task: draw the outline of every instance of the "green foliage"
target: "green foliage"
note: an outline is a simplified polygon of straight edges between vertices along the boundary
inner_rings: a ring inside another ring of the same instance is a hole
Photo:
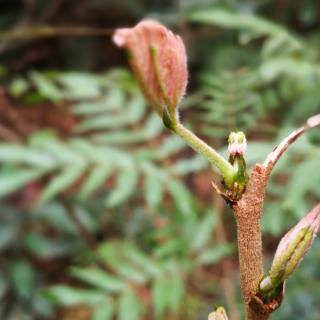
[[[219,136],[225,138],[234,129],[247,131],[270,132],[270,125],[265,125],[257,126],[257,122],[267,116],[268,112],[273,107],[268,100],[267,94],[271,95],[256,71],[243,68],[238,68],[234,70],[218,72],[216,75],[214,72],[204,72],[203,77],[203,99],[201,105],[202,109],[201,112],[202,132],[209,136]]]
[[[228,28],[238,30],[244,30],[248,32],[254,32],[254,36],[277,36],[275,37],[283,36],[287,37],[289,36],[285,28],[262,18],[251,14],[242,14],[238,12],[234,12],[225,10],[215,9],[203,11],[195,11],[190,14],[190,18],[192,21],[203,22],[211,24],[216,25],[223,28]]]
[[[274,142],[258,141],[254,142],[249,138],[247,161],[250,164],[263,161],[265,156],[288,134],[296,128],[302,125],[306,119],[319,111],[319,98],[317,88],[320,84],[320,64],[319,55],[315,54],[315,48],[307,44],[307,40],[294,36],[282,26],[269,22],[262,18],[252,15],[212,8],[212,10],[190,12],[189,20],[220,27],[226,27],[239,33],[239,41],[245,53],[239,58],[236,51],[227,51],[233,58],[232,63],[225,60],[223,53],[219,55],[219,50],[213,58],[208,58],[208,63],[212,68],[203,72],[202,77],[204,84],[201,115],[200,122],[200,128],[206,135],[225,136],[227,132],[235,128],[246,132],[247,136],[254,134],[264,135]],[[266,211],[263,217],[263,229],[275,235],[279,234],[291,225],[298,217],[302,217],[320,198],[316,186],[320,181],[317,168],[317,163],[319,156],[319,148],[314,137],[318,135],[319,128],[296,142],[289,150],[287,155],[280,161],[273,173],[273,178],[268,188],[269,198],[266,202]],[[278,132],[275,127],[265,122],[266,117],[273,117],[281,128]],[[265,37],[261,48],[257,48],[255,40]],[[254,55],[254,59],[249,58]]]
[[[37,76],[36,83],[33,76],[30,80],[42,97],[50,100],[51,94],[47,91],[48,86],[54,87],[59,100],[70,98],[76,99],[81,101],[72,107],[72,113],[81,118],[75,129],[81,136],[76,136],[64,142],[55,135],[49,136],[41,132],[29,138],[28,145],[0,144],[0,160],[4,165],[3,172],[5,185],[1,190],[1,196],[6,196],[15,191],[20,189],[31,181],[35,181],[45,176],[50,178],[37,201],[37,205],[41,205],[51,200],[60,194],[67,191],[76,184],[79,190],[78,197],[85,200],[112,178],[116,179],[113,186],[105,194],[105,206],[111,208],[121,205],[134,195],[140,179],[144,179],[145,191],[142,195],[152,211],[161,203],[165,191],[170,193],[181,211],[190,214],[193,206],[189,193],[183,184],[179,182],[178,176],[188,173],[181,171],[181,163],[179,159],[170,165],[165,167],[161,164],[170,156],[179,152],[186,146],[177,137],[168,137],[151,143],[163,130],[161,121],[156,118],[154,114],[148,115],[144,101],[131,77],[123,71],[118,70],[104,76],[89,76],[84,82],[85,75],[79,74],[54,74]],[[199,164],[203,168],[203,160],[195,156],[191,161]],[[81,102],[85,96],[86,100],[95,97],[96,101]],[[80,93],[77,97],[74,91],[76,86]],[[86,89],[82,91],[82,84]]]
[[[70,273],[73,277],[88,285],[90,289],[83,289],[62,285],[56,285],[46,290],[46,295],[50,301],[60,306],[66,307],[83,304],[90,305],[96,315],[103,300],[107,300],[110,307],[110,317],[117,312],[117,319],[140,319],[151,307],[146,295],[151,296],[152,305],[154,317],[158,319],[164,319],[165,315],[177,313],[180,309],[184,298],[187,293],[185,286],[188,277],[198,268],[204,265],[211,265],[218,262],[223,258],[233,253],[234,248],[230,245],[215,245],[211,243],[211,235],[215,227],[213,212],[209,212],[201,219],[195,218],[186,220],[173,228],[174,220],[163,229],[149,231],[149,236],[159,243],[153,249],[154,254],[144,252],[131,242],[115,240],[102,243],[91,258],[92,262],[88,266],[75,267],[71,268]],[[195,230],[194,238],[190,239],[189,234],[190,227]],[[147,300],[142,303],[143,298]]]
[[[53,115],[67,109],[74,121],[68,134],[54,127],[43,128],[42,124],[29,135],[22,134],[22,142],[0,141],[0,248],[2,257],[0,271],[0,319],[53,319],[59,312],[85,305],[90,309],[90,319],[142,319],[145,315],[158,319],[187,319],[206,318],[214,303],[226,305],[224,293],[219,284],[220,270],[213,265],[235,252],[232,242],[222,245],[217,244],[215,233],[219,221],[205,190],[211,187],[207,160],[189,150],[180,139],[169,134],[158,117],[149,111],[135,82],[127,71],[116,69],[104,73],[40,71],[34,66],[23,64],[38,48],[26,40],[27,46],[4,44],[5,60],[9,62],[1,76],[1,81],[8,70],[22,70],[23,74],[13,74],[7,89],[10,99],[20,113],[38,103]],[[189,92],[182,106],[182,121],[193,126],[193,130],[226,154],[226,138],[231,130],[243,130],[248,138],[247,164],[252,165],[262,161],[284,136],[299,126],[310,116],[319,112],[320,61],[319,57],[318,6],[315,1],[304,1],[286,6],[275,1],[255,2],[188,0],[179,2],[179,16],[173,7],[157,1],[112,1],[108,2],[97,0],[78,4],[77,15],[99,11],[99,16],[92,14],[92,26],[98,21],[118,22],[113,26],[124,25],[150,14],[155,8],[157,17],[175,25],[187,42],[190,74]],[[298,140],[276,166],[269,186],[263,220],[263,227],[268,246],[264,250],[272,256],[277,237],[290,227],[319,200],[319,130],[314,130]],[[283,305],[273,316],[277,319],[319,319],[318,248],[313,248],[297,273],[288,284]],[[44,52],[52,50],[52,60],[47,64],[65,70],[72,66],[80,70],[93,66],[108,66],[116,60],[105,39],[62,39],[44,40]],[[0,26],[13,26],[20,15],[5,11],[0,16]],[[63,20],[64,12],[58,11],[58,21],[72,22],[75,17],[63,6],[68,20]],[[34,1],[33,15],[44,9],[43,1]],[[235,239],[232,226],[227,224],[228,239]],[[99,44],[103,42],[103,55],[94,54]],[[14,123],[3,121],[9,129],[15,130]],[[14,59],[22,62],[20,68]]]
[[[53,100],[57,105],[65,99],[75,99],[75,104],[69,108],[78,120],[72,137],[61,139],[56,131],[41,131],[29,136],[25,144],[0,143],[1,176],[4,183],[1,196],[4,204],[10,195],[16,194],[34,184],[41,186],[39,194],[28,205],[28,214],[35,223],[42,223],[43,227],[34,231],[25,231],[19,248],[41,259],[55,259],[73,254],[81,257],[81,249],[86,254],[81,258],[86,261],[70,269],[70,275],[89,286],[81,289],[63,284],[53,286],[45,291],[47,302],[65,308],[86,304],[92,309],[92,319],[103,317],[109,318],[116,314],[119,319],[138,319],[150,309],[158,319],[163,318],[167,314],[176,314],[180,311],[183,298],[188,294],[185,284],[190,274],[202,267],[216,263],[235,251],[232,244],[218,245],[212,243],[212,233],[217,224],[211,209],[205,215],[197,214],[199,205],[181,179],[193,172],[205,169],[207,165],[205,160],[195,155],[187,160],[180,156],[186,147],[178,137],[164,136],[161,121],[149,113],[135,83],[127,72],[117,70],[101,76],[88,76],[87,82],[81,79],[87,75],[55,73],[32,74],[27,80],[28,92],[23,93],[24,99]],[[124,231],[128,236],[138,239],[144,234],[146,249],[142,250],[124,239],[106,241],[93,252],[88,247],[87,236],[83,237],[83,232],[95,233],[101,231],[101,225],[116,229],[119,235]],[[14,224],[8,216],[3,228],[7,231],[3,235],[2,244],[7,250],[13,246],[14,239],[21,231],[23,221]],[[163,212],[168,205],[167,194],[176,208],[169,221],[165,222],[168,217],[159,218],[159,211]],[[136,217],[131,217],[128,225],[124,226],[125,211],[128,204],[136,204]],[[152,303],[141,304],[141,290],[147,291]],[[54,228],[57,235],[53,238],[46,235],[47,227]],[[102,213],[106,210],[113,210],[115,218],[107,217]],[[83,84],[87,87],[77,95],[74,88]],[[160,228],[156,227],[156,219],[163,219],[165,225]],[[45,305],[38,313],[43,314],[52,310]],[[147,221],[148,226],[141,225],[140,219]],[[136,189],[142,185],[142,192]],[[140,225],[136,230],[135,223]],[[189,237],[193,229],[194,235]]]

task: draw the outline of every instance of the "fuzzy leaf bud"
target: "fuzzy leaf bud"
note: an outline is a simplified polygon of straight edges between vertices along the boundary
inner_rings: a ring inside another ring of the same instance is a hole
[[[247,146],[246,138],[245,134],[242,131],[238,132],[230,132],[228,139],[229,162],[233,167],[234,174],[233,175],[233,179],[230,184],[225,183],[225,187],[227,188],[227,193],[230,198],[234,201],[236,201],[240,199],[245,190],[246,186],[248,182],[248,175],[246,169],[246,163],[244,158],[244,154],[246,150],[246,144]]]
[[[170,121],[176,122],[178,120],[177,113],[177,108],[186,90],[188,74],[187,69],[187,58],[184,44],[181,38],[173,33],[164,26],[157,22],[152,20],[145,20],[138,23],[134,28],[127,28],[117,29],[113,36],[113,40],[116,45],[127,49],[129,53],[129,58],[131,66],[148,101],[152,105],[162,118],[168,117],[164,121],[166,126],[170,126]]]
[[[239,155],[243,156],[246,150],[247,144],[246,138],[245,134],[241,131],[237,132],[231,132],[228,139],[228,148],[229,154],[233,156],[238,155]]]
[[[282,284],[293,272],[299,265],[312,244],[318,232],[320,225],[320,203],[315,208],[310,211],[305,217],[300,220],[298,224],[291,229],[281,240],[276,251],[274,259],[270,270],[263,278],[259,286],[259,290],[262,295],[270,298],[274,298],[274,294],[276,294],[277,290]]]

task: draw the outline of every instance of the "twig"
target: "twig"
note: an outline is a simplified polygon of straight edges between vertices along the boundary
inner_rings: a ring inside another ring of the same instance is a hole
[[[233,207],[233,209],[237,225],[237,235],[240,271],[241,287],[245,305],[246,316],[246,320],[266,320],[270,317],[268,315],[259,311],[264,309],[256,310],[252,308],[250,304],[257,292],[258,285],[263,273],[262,239],[261,238],[260,222],[264,201],[266,185],[269,175],[269,169],[257,164],[252,172],[245,192],[242,197]]]
[[[270,167],[268,168],[272,169],[282,155],[292,143],[306,131],[311,128],[313,128],[319,125],[320,125],[320,114],[318,114],[308,119],[305,125],[298,129],[293,132],[284,139],[267,157],[263,165],[266,168]]]
[[[227,195],[227,194],[220,190],[220,188],[216,185],[214,181],[211,181],[211,184],[215,192],[219,195],[226,201],[227,201],[227,202],[231,200]]]
[[[35,27],[24,29],[20,28],[15,30],[9,31],[4,31],[0,32],[0,40],[14,40],[35,38],[46,37],[55,37],[78,36],[107,36],[111,34],[115,30],[111,29],[96,28],[86,27],[58,27],[44,26]]]
[[[308,119],[305,125],[292,133],[281,142],[268,156],[263,165],[257,164],[253,170],[248,183],[246,190],[241,199],[237,203],[233,205],[233,209],[237,224],[239,259],[240,264],[241,286],[242,291],[246,308],[246,320],[265,320],[269,318],[269,314],[274,310],[268,308],[261,302],[255,300],[259,282],[263,273],[262,248],[260,222],[265,195],[266,185],[272,169],[281,156],[292,143],[302,134],[307,130],[315,127],[320,124],[320,114],[319,114]]]

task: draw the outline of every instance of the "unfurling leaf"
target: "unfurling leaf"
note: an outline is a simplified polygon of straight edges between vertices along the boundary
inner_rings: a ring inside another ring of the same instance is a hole
[[[228,139],[229,162],[233,167],[234,172],[233,177],[231,183],[224,182],[225,186],[227,190],[227,194],[231,199],[236,201],[240,199],[246,188],[248,181],[248,175],[246,169],[246,162],[244,158],[244,154],[246,150],[246,145],[247,145],[245,133],[241,132],[231,132]]]
[[[269,300],[275,299],[283,283],[293,272],[298,266],[311,246],[318,232],[320,224],[320,203],[315,208],[310,211],[306,216],[283,237],[278,246],[270,271],[265,275],[260,283],[259,288],[260,293],[264,300]]]
[[[134,28],[117,29],[113,37],[113,40],[117,46],[126,48],[129,52],[130,63],[135,74],[146,97],[155,109],[168,125],[177,119],[176,110],[181,99],[185,93],[188,75],[186,62],[187,58],[183,41],[180,37],[175,35],[165,27],[156,21],[149,20],[145,20],[136,25]]]

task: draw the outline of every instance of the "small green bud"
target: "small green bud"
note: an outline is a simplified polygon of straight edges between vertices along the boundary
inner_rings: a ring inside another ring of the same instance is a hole
[[[241,132],[231,132],[228,139],[229,162],[233,167],[233,179],[230,185],[224,184],[227,190],[227,194],[232,200],[236,201],[240,199],[242,195],[245,190],[248,180],[248,175],[246,171],[246,163],[244,158],[244,154],[246,150],[246,138],[244,133],[240,131]]]
[[[229,142],[228,148],[229,154],[233,156],[238,155],[244,155],[244,154],[246,150],[246,144],[247,146],[245,134],[241,131],[238,132],[231,132],[228,139],[228,144]]]
[[[218,307],[215,312],[210,313],[208,317],[208,320],[228,320],[228,319],[225,309],[222,307]]]

